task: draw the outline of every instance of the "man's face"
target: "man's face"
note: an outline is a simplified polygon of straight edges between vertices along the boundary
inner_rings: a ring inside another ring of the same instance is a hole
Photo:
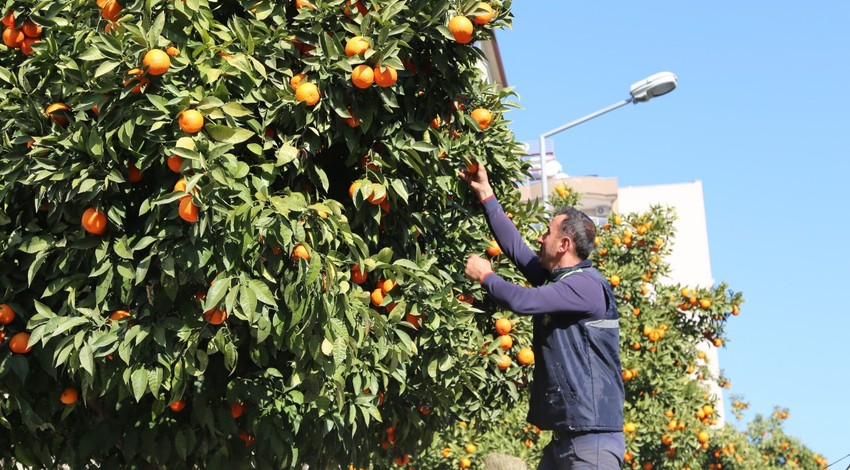
[[[548,225],[547,229],[537,240],[540,245],[538,254],[541,264],[546,270],[551,271],[560,259],[565,247],[563,247],[566,237],[561,234],[558,228],[567,215],[561,214],[552,219]]]

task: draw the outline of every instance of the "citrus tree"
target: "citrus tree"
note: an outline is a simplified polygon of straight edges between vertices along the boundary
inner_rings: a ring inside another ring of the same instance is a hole
[[[189,467],[286,468],[306,463],[313,468],[406,466],[433,434],[465,421],[490,419],[517,401],[531,363],[524,327],[496,330],[497,312],[462,274],[467,252],[499,258],[473,196],[457,175],[458,168],[484,161],[508,211],[524,211],[512,182],[525,171],[504,118],[512,92],[488,82],[478,66],[484,55],[473,44],[510,23],[510,1],[477,1],[63,0],[48,2],[7,0],[2,4],[4,45],[0,50],[0,263],[0,379],[0,461],[37,467],[180,468]]]
[[[725,331],[727,322],[739,313],[743,297],[722,283],[710,288],[681,286],[669,278],[670,266],[666,260],[675,239],[673,210],[653,206],[648,212],[637,214],[612,214],[599,229],[593,261],[609,281],[617,297],[620,320],[622,375],[626,391],[624,434],[626,438],[625,468],[658,469],[686,469],[825,468],[826,460],[783,431],[782,424],[788,417],[788,410],[777,409],[770,418],[758,416],[741,432],[729,423],[721,426],[717,410],[720,397],[711,393],[708,384],[712,382],[722,388],[731,388],[730,379],[712,374],[706,349],[723,346],[727,338]],[[481,455],[504,453],[522,458],[532,468],[536,467],[549,436],[525,422],[527,403],[520,403],[495,419],[478,421],[449,429],[438,437],[422,457],[431,463],[430,468],[456,468],[453,456],[470,457],[469,450]],[[559,184],[548,199],[551,207],[579,204],[581,195]],[[730,396],[731,412],[725,417],[743,420],[743,412],[749,405],[738,395]],[[529,243],[536,239],[537,233],[520,223]],[[520,318],[518,324],[521,329],[529,320]]]

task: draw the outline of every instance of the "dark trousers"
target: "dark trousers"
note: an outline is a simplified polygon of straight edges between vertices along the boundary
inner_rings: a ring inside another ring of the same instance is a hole
[[[609,432],[574,433],[566,434],[556,432],[551,443],[544,448],[542,458],[536,470],[618,470],[622,468],[625,451],[625,442],[623,432]]]

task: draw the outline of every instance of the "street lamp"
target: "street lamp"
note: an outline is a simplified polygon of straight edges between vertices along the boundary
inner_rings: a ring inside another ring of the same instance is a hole
[[[630,87],[630,97],[622,101],[551,130],[540,135],[539,139],[540,153],[541,186],[544,209],[548,204],[546,198],[548,191],[548,183],[545,168],[545,160],[546,150],[545,139],[551,136],[630,103],[635,104],[648,101],[654,97],[661,96],[670,92],[677,87],[677,76],[671,72],[661,72],[634,83]]]

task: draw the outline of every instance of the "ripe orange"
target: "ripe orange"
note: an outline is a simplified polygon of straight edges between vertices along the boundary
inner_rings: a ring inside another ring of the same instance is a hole
[[[473,443],[468,443],[465,447],[465,452],[468,454],[474,454],[477,450],[477,446]]]
[[[306,74],[304,73],[298,73],[293,76],[290,81],[290,85],[293,89],[293,90],[297,89],[299,83],[305,78],[306,78]]]
[[[20,48],[23,42],[26,37],[22,30],[13,26],[5,29],[2,35],[3,41],[5,45],[11,48]]]
[[[610,276],[609,279],[610,284],[615,287],[619,285],[621,281],[621,280],[619,276],[615,274]]]
[[[10,10],[7,14],[6,13],[0,21],[4,26],[9,27],[13,27],[15,23],[15,16],[14,11]]]
[[[374,75],[375,83],[382,87],[387,87],[391,86],[396,83],[397,79],[397,71],[393,67],[387,66],[376,65],[374,68]]]
[[[405,320],[409,323],[411,323],[415,329],[419,329],[421,325],[420,322],[421,317],[419,316],[413,315],[412,313],[408,312],[405,316]]]
[[[78,399],[78,391],[73,387],[66,387],[63,391],[60,396],[60,403],[67,405],[71,405],[75,403]]]
[[[501,355],[497,362],[499,369],[503,371],[507,369],[511,366],[512,362],[511,358],[507,355]]]
[[[171,45],[167,47],[165,51],[169,56],[174,57],[178,56],[179,54],[179,49],[173,45]]]
[[[711,304],[712,304],[710,299],[705,299],[705,298],[699,300],[699,304],[701,308],[706,309],[710,308]]]
[[[42,27],[38,25],[31,20],[27,20],[21,27],[22,32],[29,38],[37,38],[41,35],[42,31]]]
[[[499,256],[502,252],[501,248],[496,240],[492,240],[490,241],[490,245],[486,250],[486,251],[490,256],[494,257]]]
[[[698,434],[697,439],[701,444],[704,444],[708,442],[710,438],[708,433],[704,431],[700,431]]]
[[[489,23],[492,19],[494,13],[492,7],[487,3],[483,2],[479,2],[476,6],[476,10],[483,10],[483,12],[478,14],[473,17],[474,22],[479,25],[483,25]]]
[[[294,261],[298,261],[300,259],[307,261],[310,259],[310,255],[306,247],[301,244],[295,246],[291,255],[291,259]]]
[[[107,0],[103,6],[101,11],[101,15],[105,20],[110,21],[116,21],[121,13],[122,7],[116,0]]]
[[[130,163],[128,170],[128,180],[133,183],[141,181],[143,178],[143,172],[138,169],[133,163]]]
[[[239,418],[244,412],[245,406],[242,402],[236,401],[231,403],[230,408],[231,415],[235,419]]]
[[[429,125],[430,127],[434,129],[438,129],[441,125],[441,119],[439,115],[432,119]]]
[[[355,67],[352,72],[351,79],[355,86],[361,89],[369,88],[374,82],[374,72],[372,68],[365,64],[362,64]]]
[[[31,55],[33,50],[32,47],[33,44],[40,41],[37,38],[26,37],[21,44],[21,51],[27,56]]]
[[[306,7],[312,10],[316,10],[316,7],[308,1],[306,0],[295,0],[295,3],[296,9],[300,9],[304,7]]]
[[[193,109],[187,109],[180,113],[178,120],[179,127],[185,132],[192,134],[199,132],[204,127],[204,117],[202,113]]]
[[[167,158],[167,165],[172,172],[177,173],[181,173],[181,169],[183,162],[182,156],[173,155]]]
[[[132,68],[126,74],[134,76],[137,78],[130,78],[124,81],[124,86],[127,86],[134,82],[138,82],[130,91],[131,94],[137,94],[142,91],[142,87],[148,85],[151,81],[146,77],[144,75],[144,71],[139,68]]]
[[[525,366],[530,365],[534,363],[534,354],[531,348],[526,347],[520,350],[517,355],[517,359],[518,363]]]
[[[457,42],[464,44],[471,42],[473,38],[473,25],[471,21],[464,16],[455,16],[449,21],[448,28]]]
[[[478,123],[480,130],[486,130],[490,125],[492,121],[492,116],[491,112],[487,109],[483,108],[475,108],[471,113],[471,117]]]
[[[45,114],[51,117],[55,122],[61,126],[67,126],[68,122],[68,118],[60,114],[54,114],[58,111],[64,111],[69,112],[70,108],[63,103],[54,103],[46,107]]]
[[[513,340],[511,336],[507,335],[505,335],[500,337],[499,341],[499,345],[501,349],[507,351],[511,348],[513,344]]]
[[[400,466],[404,466],[408,464],[410,460],[410,456],[406,453],[399,456],[395,457],[394,461],[395,465]]]
[[[351,278],[353,283],[360,285],[364,283],[368,278],[368,273],[364,271],[361,271],[359,265],[354,265],[351,269]]]
[[[465,457],[463,457],[459,462],[459,467],[462,469],[467,469],[471,467],[471,462],[469,458]]]
[[[369,43],[364,37],[360,36],[354,36],[347,41],[345,47],[345,52],[346,56],[350,57],[356,55],[365,53],[370,47]]]
[[[117,321],[123,320],[123,319],[131,317],[131,313],[127,310],[119,309],[120,310],[116,310],[109,316],[110,320]]]
[[[387,294],[398,285],[391,279],[387,279],[380,282],[379,281],[379,286],[383,294]]]
[[[25,332],[18,332],[10,338],[9,343],[9,347],[12,352],[19,354],[23,354],[27,353],[31,351],[31,347],[27,347],[27,344],[30,338],[30,334]]]
[[[175,412],[179,412],[183,410],[184,409],[186,404],[185,400],[182,398],[176,401],[171,403],[169,406],[170,409]]]
[[[209,323],[213,325],[220,325],[226,320],[228,312],[214,308],[204,312],[204,319]]]
[[[171,64],[170,56],[165,51],[158,49],[149,50],[144,56],[142,63],[146,67],[149,74],[157,76],[162,75],[167,72]]]
[[[302,81],[297,85],[295,96],[297,100],[303,102],[308,106],[313,106],[320,100],[319,88],[315,84],[308,82]]]
[[[349,194],[352,199],[353,199],[355,193],[362,184],[360,181],[354,181],[350,186],[349,190]]]
[[[512,324],[510,320],[506,318],[498,318],[495,323],[495,328],[497,335],[502,336],[506,335],[510,333],[512,329]]]
[[[384,298],[384,294],[380,288],[375,288],[372,292],[370,296],[371,302],[373,306],[378,307],[383,303]]]
[[[16,315],[15,311],[7,304],[0,304],[0,324],[5,325],[11,323],[15,319]]]
[[[448,458],[451,454],[452,450],[450,449],[452,448],[446,447],[444,449],[443,447],[441,454],[443,458]]]
[[[104,233],[106,229],[107,219],[105,215],[94,208],[89,208],[83,213],[81,221],[83,228],[88,232],[95,235],[100,235]]]
[[[178,207],[178,215],[184,220],[188,222],[193,223],[197,222],[199,218],[199,212],[198,208],[193,201],[192,196],[187,195],[181,198],[180,199]]]

